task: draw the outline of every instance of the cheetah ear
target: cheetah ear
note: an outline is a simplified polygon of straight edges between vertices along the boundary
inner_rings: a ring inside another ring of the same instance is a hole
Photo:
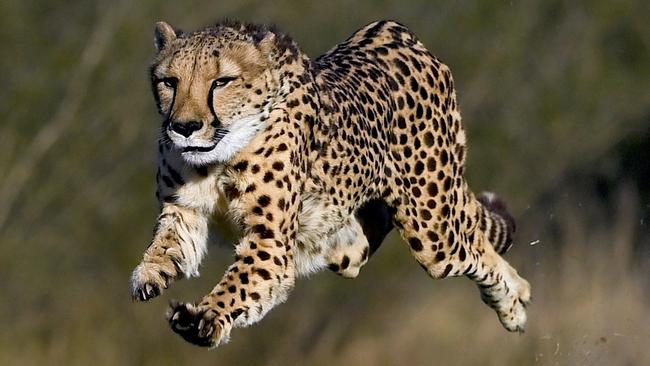
[[[156,23],[154,42],[157,51],[160,52],[170,44],[177,37],[176,32],[172,26],[165,22],[161,21]]]
[[[261,39],[258,44],[260,49],[265,56],[269,58],[269,60],[270,60],[274,51],[276,37],[275,33],[269,31],[263,36],[265,37]]]

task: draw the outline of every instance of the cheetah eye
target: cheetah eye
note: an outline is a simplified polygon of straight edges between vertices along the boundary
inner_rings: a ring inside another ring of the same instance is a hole
[[[171,88],[175,88],[178,82],[178,79],[173,77],[168,77],[170,78],[164,78],[159,80],[158,82],[163,84],[166,87]]]
[[[212,82],[212,86],[213,88],[217,88],[225,86],[229,83],[238,78],[234,76],[230,76],[228,77],[222,77],[217,79]]]

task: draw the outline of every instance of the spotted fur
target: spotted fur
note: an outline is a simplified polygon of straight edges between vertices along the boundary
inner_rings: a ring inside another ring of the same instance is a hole
[[[450,69],[428,51],[406,27],[390,20],[370,24],[312,62],[288,36],[274,29],[228,21],[193,33],[183,33],[162,22],[157,24],[155,42],[158,51],[151,68],[153,90],[163,121],[159,150],[157,195],[162,207],[152,242],[132,275],[132,297],[144,301],[158,295],[177,278],[196,276],[206,248],[208,219],[216,212],[223,212],[243,233],[235,248],[236,259],[213,290],[196,303],[172,303],[168,315],[170,327],[188,341],[201,346],[214,347],[227,341],[232,328],[249,325],[261,319],[271,308],[285,300],[297,277],[327,268],[345,277],[355,277],[392,228],[396,226],[416,260],[432,277],[467,276],[478,284],[483,301],[496,311],[502,324],[510,331],[522,331],[526,321],[525,306],[531,297],[528,283],[499,255],[511,246],[514,222],[502,203],[489,194],[475,197],[464,178],[466,143]]]

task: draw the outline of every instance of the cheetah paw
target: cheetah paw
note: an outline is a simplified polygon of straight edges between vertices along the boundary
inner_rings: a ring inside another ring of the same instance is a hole
[[[176,276],[177,272],[176,268],[172,264],[172,267],[165,266],[155,263],[140,263],[133,272],[131,279],[131,295],[134,300],[147,301],[162,294],[163,289],[167,289],[168,287]]]
[[[213,348],[228,341],[229,336],[224,327],[226,323],[218,318],[218,313],[209,307],[205,306],[197,306],[192,304],[172,301],[169,308],[167,316],[171,329],[189,342],[198,346]]]
[[[501,300],[496,308],[497,314],[502,325],[509,331],[524,333],[527,319],[526,308],[531,299],[531,291],[529,283],[524,279],[518,276],[515,272],[508,283],[510,287],[507,295]]]

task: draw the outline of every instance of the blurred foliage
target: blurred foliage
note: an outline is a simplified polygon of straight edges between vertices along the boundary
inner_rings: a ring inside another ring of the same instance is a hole
[[[172,364],[198,362],[249,364],[461,364],[649,364],[650,320],[648,316],[648,251],[648,214],[647,148],[650,137],[650,34],[648,1],[448,1],[218,1],[24,1],[10,0],[0,3],[1,80],[5,90],[0,107],[0,250],[1,297],[0,364]],[[475,189],[499,191],[520,218],[520,239],[508,258],[533,285],[535,303],[531,310],[529,332],[522,336],[507,334],[467,280],[431,281],[415,264],[394,234],[354,281],[345,281],[328,272],[300,281],[290,300],[253,328],[233,331],[233,343],[212,353],[191,347],[169,331],[163,317],[168,298],[197,299],[214,285],[232,255],[228,248],[213,246],[200,279],[180,282],[161,298],[147,304],[131,304],[128,294],[128,277],[148,244],[157,208],[154,197],[155,145],[159,124],[145,71],[153,54],[153,23],[162,19],[189,31],[226,17],[262,23],[275,23],[294,37],[311,56],[315,57],[375,19],[395,19],[409,26],[453,71],[469,141],[469,180]]]

